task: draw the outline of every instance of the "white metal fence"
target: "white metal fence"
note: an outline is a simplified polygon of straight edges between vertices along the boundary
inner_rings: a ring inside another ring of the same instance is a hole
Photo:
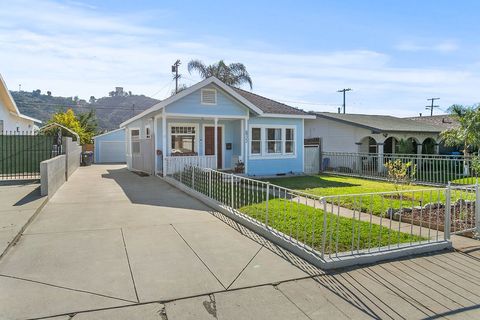
[[[322,268],[333,268],[362,263],[370,263],[376,261],[409,254],[439,250],[450,246],[450,232],[472,232],[477,226],[476,201],[479,187],[462,187],[379,193],[322,197],[293,190],[261,181],[194,166],[186,166],[170,174],[167,180],[212,206],[267,238],[316,265]]]
[[[460,155],[421,155],[411,154],[407,155],[397,154],[383,154],[383,155],[367,153],[352,153],[322,152],[322,171],[345,175],[356,176],[378,179],[387,179],[387,172],[385,164],[390,161],[400,160],[403,162],[411,162],[415,167],[415,182],[440,185],[445,185],[449,182],[456,184],[472,184],[476,183],[477,174],[471,167],[471,158],[465,158]]]

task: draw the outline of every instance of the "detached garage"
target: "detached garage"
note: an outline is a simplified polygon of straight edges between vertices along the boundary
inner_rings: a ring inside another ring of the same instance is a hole
[[[121,128],[94,137],[94,163],[126,163],[126,153],[125,148],[126,144],[125,139],[125,128]]]

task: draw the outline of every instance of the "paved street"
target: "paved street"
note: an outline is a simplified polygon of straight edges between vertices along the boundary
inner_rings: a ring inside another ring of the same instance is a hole
[[[61,319],[242,319],[408,319],[446,318],[451,320],[480,317],[480,248],[474,240],[462,242],[462,252],[444,252],[358,268],[324,273],[221,215],[155,177],[141,177],[118,165],[81,167],[47,204],[26,230],[20,240],[0,261],[0,319],[31,319],[45,317]]]

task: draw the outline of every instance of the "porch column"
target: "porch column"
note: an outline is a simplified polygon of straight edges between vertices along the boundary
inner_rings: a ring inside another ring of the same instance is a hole
[[[384,164],[384,143],[378,143],[377,146],[377,152],[378,158],[377,169],[378,173],[382,173],[384,170],[385,169]]]
[[[248,164],[249,144],[249,135],[248,122],[248,118],[245,118],[244,121],[244,131],[242,132],[242,136],[244,136],[244,140],[245,145],[244,150],[244,160],[243,158],[244,165],[244,169],[245,167],[244,173],[247,174],[248,172]]]
[[[214,118],[214,144],[215,162],[215,168],[217,168],[218,164],[218,128],[217,130],[218,124],[218,118]]]
[[[423,144],[418,143],[417,146],[417,151],[416,149],[417,157],[417,171],[418,169],[422,164],[422,152]]]
[[[240,157],[240,161],[244,162],[245,163],[244,157],[245,143],[245,121],[243,118],[241,121],[241,125],[240,132],[241,140],[240,145],[241,143]]]
[[[440,147],[439,143],[435,143],[434,146],[434,154],[437,154],[438,155],[440,151]]]
[[[165,108],[163,108],[162,113],[162,173],[163,177],[165,177],[167,173],[168,168],[166,168],[166,159],[167,141],[167,136],[166,138],[167,132],[167,121],[166,117]]]
[[[361,153],[362,149],[362,142],[357,142],[355,143],[357,146],[357,150],[356,165],[356,169],[358,172],[362,172],[362,157]]]

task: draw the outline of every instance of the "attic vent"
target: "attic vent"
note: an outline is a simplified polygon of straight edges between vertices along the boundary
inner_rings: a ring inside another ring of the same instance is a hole
[[[215,89],[202,89],[201,92],[201,102],[202,104],[215,105],[217,104],[217,93]]]

